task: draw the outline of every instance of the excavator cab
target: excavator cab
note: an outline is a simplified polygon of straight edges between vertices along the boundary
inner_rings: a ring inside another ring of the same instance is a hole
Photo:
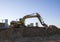
[[[18,26],[21,27],[26,27],[25,24],[24,20],[25,21],[23,18],[20,18],[18,22],[17,23]]]

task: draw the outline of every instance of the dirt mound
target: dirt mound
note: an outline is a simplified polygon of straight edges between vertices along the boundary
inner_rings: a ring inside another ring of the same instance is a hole
[[[47,30],[41,27],[36,27],[38,28],[34,27],[31,27],[27,28],[29,27],[25,28],[10,28],[0,31],[0,40],[1,38],[4,39],[9,39],[11,36],[11,38],[17,35],[20,37],[22,36],[25,37],[25,36],[30,37],[40,36],[44,37],[45,36],[49,36],[53,35],[58,34],[60,35],[60,29],[59,29],[55,26],[50,25],[48,29]]]
[[[50,25],[48,29],[47,28],[47,33],[50,35],[52,35],[60,33],[59,29],[60,31],[60,29],[54,25]]]
[[[55,26],[54,25],[50,25],[48,29],[47,30],[43,28],[45,27],[31,27],[27,28],[29,27],[25,28],[10,28],[0,31],[0,34],[4,36],[7,36],[12,35],[10,36],[15,35],[19,35],[32,37],[30,36],[48,36],[58,34],[60,34],[60,29],[59,29]],[[18,33],[20,34],[15,34]]]

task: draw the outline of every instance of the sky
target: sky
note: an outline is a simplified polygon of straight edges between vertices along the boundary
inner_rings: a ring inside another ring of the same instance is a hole
[[[38,12],[41,16],[46,24],[49,25],[54,25],[58,27],[60,27],[60,18],[59,20],[60,16],[60,0],[0,0],[0,21],[3,19],[8,19],[9,23],[13,20],[16,20],[17,18],[17,20],[21,18],[26,15],[27,15]],[[38,22],[39,24],[40,27],[41,25],[37,18],[31,18],[33,19],[29,18],[31,19],[26,19],[25,22],[26,25],[32,23],[36,24],[34,23]]]

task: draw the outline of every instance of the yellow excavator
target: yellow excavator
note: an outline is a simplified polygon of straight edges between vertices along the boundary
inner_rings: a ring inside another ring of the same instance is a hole
[[[25,27],[26,27],[25,24],[25,19],[30,18],[32,18],[37,17],[40,22],[42,25],[43,26],[46,28],[48,27],[48,25],[44,23],[43,19],[42,18],[39,13],[32,13],[34,14],[27,15],[22,18],[19,19],[19,21],[12,21],[10,22],[10,26],[14,28]]]

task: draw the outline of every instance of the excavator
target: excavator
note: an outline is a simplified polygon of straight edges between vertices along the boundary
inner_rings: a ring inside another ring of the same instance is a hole
[[[24,16],[24,17],[19,19],[19,21],[11,21],[10,23],[10,27],[16,28],[25,27],[26,27],[25,24],[25,19],[30,18],[32,18],[37,17],[43,27],[44,26],[46,29],[48,26],[48,25],[44,23],[43,19],[42,18],[39,13],[32,13],[32,14]]]

